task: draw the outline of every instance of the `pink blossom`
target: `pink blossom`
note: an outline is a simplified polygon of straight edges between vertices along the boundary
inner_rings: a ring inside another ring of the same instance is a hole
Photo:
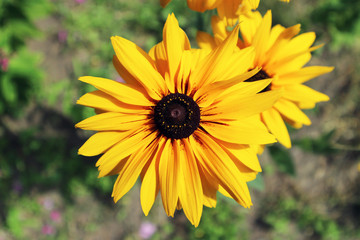
[[[43,207],[47,210],[52,210],[54,207],[54,202],[53,200],[49,198],[45,198],[42,202]]]
[[[0,63],[2,71],[5,71],[3,72],[7,71],[9,62],[8,58],[2,58],[1,60],[0,58]]]
[[[50,218],[55,222],[59,222],[61,219],[61,213],[59,211],[55,210],[50,213]]]
[[[44,225],[43,225],[42,229],[42,233],[45,235],[53,235],[55,232],[55,230],[53,226],[46,224]]]
[[[156,231],[157,230],[156,225],[153,224],[149,222],[145,222],[143,223],[142,223],[139,229],[139,236],[143,239],[149,239]]]
[[[63,30],[60,30],[58,33],[58,41],[61,43],[65,43],[67,40],[68,35],[67,31]]]

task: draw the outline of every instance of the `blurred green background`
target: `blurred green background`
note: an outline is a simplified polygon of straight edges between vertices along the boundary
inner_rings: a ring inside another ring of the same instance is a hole
[[[144,217],[140,205],[138,184],[122,199],[116,204],[112,203],[111,192],[115,178],[110,177],[97,179],[96,158],[86,158],[77,155],[77,150],[92,133],[73,128],[75,123],[94,114],[93,110],[75,105],[76,99],[93,88],[76,80],[79,76],[88,75],[118,79],[112,64],[113,52],[109,36],[118,35],[133,41],[147,51],[162,38],[162,28],[168,13],[174,12],[180,24],[196,47],[194,39],[197,30],[210,31],[209,20],[214,11],[201,14],[189,10],[184,0],[173,0],[165,10],[159,6],[158,0],[116,0],[111,1],[93,0],[0,0],[0,240],[7,239],[360,239],[360,189],[359,185],[360,139],[360,2],[347,0],[293,0],[288,4],[272,0],[262,0],[259,7],[262,13],[271,8],[273,12],[274,22],[287,26],[302,23],[302,32],[313,31],[317,33],[317,43],[326,43],[325,47],[315,52],[310,65],[336,66],[334,72],[309,82],[310,86],[330,96],[331,102],[318,104],[316,108],[307,112],[313,122],[311,126],[291,131],[294,146],[290,151],[276,144],[268,148],[260,158],[264,171],[250,185],[254,206],[250,209],[244,209],[233,201],[220,196],[216,209],[205,209],[199,227],[194,229],[181,212],[177,212],[174,218],[167,218],[159,198],[148,217]]]

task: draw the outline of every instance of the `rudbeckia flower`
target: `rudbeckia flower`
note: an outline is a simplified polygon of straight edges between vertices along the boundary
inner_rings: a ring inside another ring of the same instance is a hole
[[[114,66],[126,83],[90,76],[81,77],[79,80],[92,85],[99,90],[84,95],[76,103],[94,108],[98,114],[78,123],[76,127],[97,132],[87,140],[79,150],[79,155],[92,156],[103,154],[96,163],[99,170],[99,177],[118,175],[113,191],[112,196],[116,202],[132,188],[140,175],[142,181],[140,197],[143,212],[148,214],[160,190],[163,206],[168,216],[173,216],[175,209],[181,209],[194,226],[199,224],[203,206],[215,207],[217,191],[231,197],[244,207],[250,207],[252,203],[246,182],[253,180],[261,169],[255,152],[249,146],[253,144],[265,144],[274,142],[275,138],[269,133],[259,117],[259,113],[270,108],[280,95],[277,91],[257,94],[269,84],[268,80],[249,83],[242,82],[257,73],[259,69],[247,72],[254,57],[253,48],[239,50],[236,45],[238,38],[238,26],[219,46],[212,50],[191,49],[187,36],[180,28],[174,15],[169,15],[163,30],[163,41],[156,45],[148,54],[135,44],[121,37],[112,37],[111,41],[116,54],[113,59]]]
[[[228,26],[234,26],[237,22],[239,16],[244,15],[249,15],[254,10],[258,8],[260,0],[187,0],[187,5],[188,3],[189,8],[195,11],[202,12],[216,8],[219,15],[221,19],[225,20]],[[160,0],[161,7],[164,7],[172,0]],[[289,2],[291,0],[280,0],[285,2]]]
[[[227,22],[229,26],[234,26],[238,20],[238,16],[242,14],[246,14],[252,10],[257,8],[260,0],[187,0],[187,5],[188,3],[189,8],[195,11],[202,12],[216,8],[219,16]],[[160,0],[161,7],[164,7],[172,0]]]
[[[283,96],[276,102],[272,108],[261,113],[262,120],[268,128],[270,132],[274,134],[278,141],[286,147],[290,149],[291,143],[284,121],[296,128],[311,124],[310,119],[300,110],[313,108],[316,103],[329,100],[328,96],[324,94],[314,90],[302,83],[304,83],[316,77],[329,72],[333,70],[333,67],[317,66],[303,67],[311,58],[311,52],[322,46],[311,47],[314,42],[316,37],[314,32],[305,33],[298,35],[300,28],[299,24],[288,28],[278,25],[271,27],[272,23],[272,18],[271,11],[268,11],[263,18],[259,12],[254,12],[251,17],[240,16],[240,30],[243,40],[239,39],[238,42],[239,49],[245,49],[251,46],[255,48],[255,57],[249,69],[262,68],[258,73],[246,81],[249,82],[255,82],[261,79],[273,78],[272,82],[262,91],[267,93],[271,90],[282,89]],[[226,30],[226,23],[217,17],[212,17],[212,27],[215,37],[203,32],[199,32],[197,36],[197,40],[200,47],[204,49],[214,49],[231,33]]]

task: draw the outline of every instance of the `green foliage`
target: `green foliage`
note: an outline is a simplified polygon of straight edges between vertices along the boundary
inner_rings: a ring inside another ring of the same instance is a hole
[[[278,170],[284,173],[286,173],[290,175],[295,176],[295,169],[293,161],[291,156],[289,152],[285,149],[280,146],[276,145],[272,145],[274,146],[269,146],[268,148],[273,161],[274,161],[276,165]]]
[[[317,139],[313,138],[310,138],[306,137],[294,142],[294,145],[301,147],[303,150],[314,153],[319,154],[328,155],[336,153],[337,151],[334,147],[331,141],[333,135],[334,135],[335,131],[331,131],[326,133],[325,133],[318,138]]]
[[[34,37],[39,35],[40,33],[34,25],[34,20],[49,13],[51,9],[51,5],[49,1],[43,0],[29,0],[25,1],[19,0],[2,0],[0,3],[0,30],[1,34],[0,43],[0,48],[4,49],[6,52],[10,53],[17,50],[24,45],[26,40],[30,37]]]
[[[9,65],[7,71],[0,71],[0,93],[0,114],[10,114],[14,115],[19,114],[22,109],[29,101],[33,97],[35,92],[41,88],[41,82],[44,76],[43,71],[38,68],[41,58],[37,55],[30,52],[25,48],[21,48],[13,55],[9,61]]]
[[[189,227],[189,239],[197,239],[216,240],[221,239],[225,240],[238,239],[244,239],[244,240],[249,238],[248,233],[246,229],[245,219],[245,215],[239,211],[241,207],[231,199],[228,199],[219,194],[218,197],[218,201],[217,205],[215,209],[209,208],[204,207],[202,218],[200,223],[197,228]]]
[[[290,198],[286,199],[283,199],[277,202],[276,206],[272,206],[271,210],[266,214],[264,218],[266,223],[270,225],[274,230],[274,239],[283,239],[291,236],[293,231],[297,229],[299,231],[306,232],[310,234],[318,239],[329,239],[333,240],[342,239],[341,236],[344,236],[344,231],[335,221],[324,215],[320,214],[313,210],[310,206],[304,205],[300,201]],[[293,229],[289,228],[292,224]]]
[[[360,30],[360,5],[358,2],[350,0],[322,0],[324,1],[319,1],[319,3],[311,14],[311,19],[313,24],[320,24],[328,32],[332,38],[331,45],[336,49],[343,47],[351,49],[359,44]]]
[[[33,53],[26,49],[25,45],[25,41],[32,37],[40,36],[34,24],[34,19],[49,12],[51,6],[47,0],[31,0],[27,1],[11,0],[4,0],[0,2],[0,30],[1,34],[0,41],[0,59],[6,59],[10,62],[8,68],[0,69],[0,114],[18,115],[24,107],[34,95],[35,91],[39,91],[41,86],[41,82],[44,76],[43,71],[39,69],[41,59],[38,55]]]
[[[16,239],[24,239],[26,233],[25,229],[30,230],[35,230],[41,228],[41,221],[39,218],[35,218],[40,212],[40,205],[35,201],[31,199],[27,198],[22,198],[16,201],[16,203],[9,210],[6,222],[10,232]]]

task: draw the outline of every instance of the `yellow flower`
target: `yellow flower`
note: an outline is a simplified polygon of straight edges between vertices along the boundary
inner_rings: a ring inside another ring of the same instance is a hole
[[[260,0],[187,0],[187,3],[190,9],[200,12],[217,8],[218,13],[221,18],[225,19],[229,26],[234,26],[236,23],[240,14],[246,14],[252,10],[257,8]],[[160,0],[161,7],[164,7],[172,0]]]
[[[213,9],[217,8],[218,15],[226,22],[228,26],[234,26],[237,22],[239,15],[249,15],[254,10],[258,8],[260,0],[187,0],[189,8],[195,11],[202,12]],[[172,0],[160,0],[161,7],[164,7]],[[280,0],[285,2],[289,2],[291,0]]]
[[[221,45],[213,50],[193,50],[186,35],[180,28],[174,15],[169,15],[163,30],[163,41],[152,48],[149,55],[135,44],[121,37],[110,38],[116,54],[113,59],[114,66],[126,84],[98,77],[83,76],[79,79],[94,86],[99,90],[84,95],[76,103],[93,108],[101,113],[80,122],[75,127],[97,131],[79,150],[79,154],[86,156],[102,155],[96,164],[99,170],[99,177],[118,174],[112,195],[116,202],[131,189],[140,174],[142,181],[140,197],[143,211],[147,216],[160,190],[164,208],[168,216],[173,216],[175,209],[182,209],[193,225],[197,226],[200,220],[203,206],[216,207],[216,191],[231,197],[244,207],[251,207],[251,199],[246,182],[253,180],[261,169],[257,157],[249,144],[266,144],[276,141],[259,119],[259,113],[270,108],[279,96],[278,92],[257,93],[269,84],[268,80],[249,83],[242,82],[260,70],[247,71],[254,57],[253,48],[239,50],[236,45],[238,38],[238,26]]]
[[[315,40],[315,33],[311,32],[301,34],[296,37],[300,30],[300,25],[296,25],[288,28],[278,25],[271,27],[272,23],[271,11],[268,11],[263,18],[259,12],[254,12],[251,17],[240,16],[240,29],[243,41],[239,39],[238,45],[241,49],[245,49],[250,46],[254,47],[256,52],[254,60],[249,69],[260,68],[262,69],[254,76],[247,80],[249,83],[261,79],[273,78],[272,82],[264,91],[279,89],[283,89],[283,95],[270,110],[264,111],[261,115],[263,121],[268,128],[276,137],[280,143],[289,148],[291,147],[291,141],[286,127],[284,121],[297,128],[311,124],[310,119],[299,109],[306,109],[313,108],[317,102],[325,101],[329,100],[328,96],[303,85],[303,83],[318,76],[332,71],[334,67],[316,66],[303,67],[311,58],[311,52],[322,46],[311,47]],[[212,26],[215,37],[203,32],[198,32],[197,41],[201,48],[208,49],[213,49],[223,41],[230,33],[226,29],[226,23],[217,17],[212,17]]]
[[[190,9],[200,12],[204,12],[204,11],[213,9],[223,0],[187,0],[188,5]],[[162,7],[164,7],[172,0],[160,0],[160,3]]]

